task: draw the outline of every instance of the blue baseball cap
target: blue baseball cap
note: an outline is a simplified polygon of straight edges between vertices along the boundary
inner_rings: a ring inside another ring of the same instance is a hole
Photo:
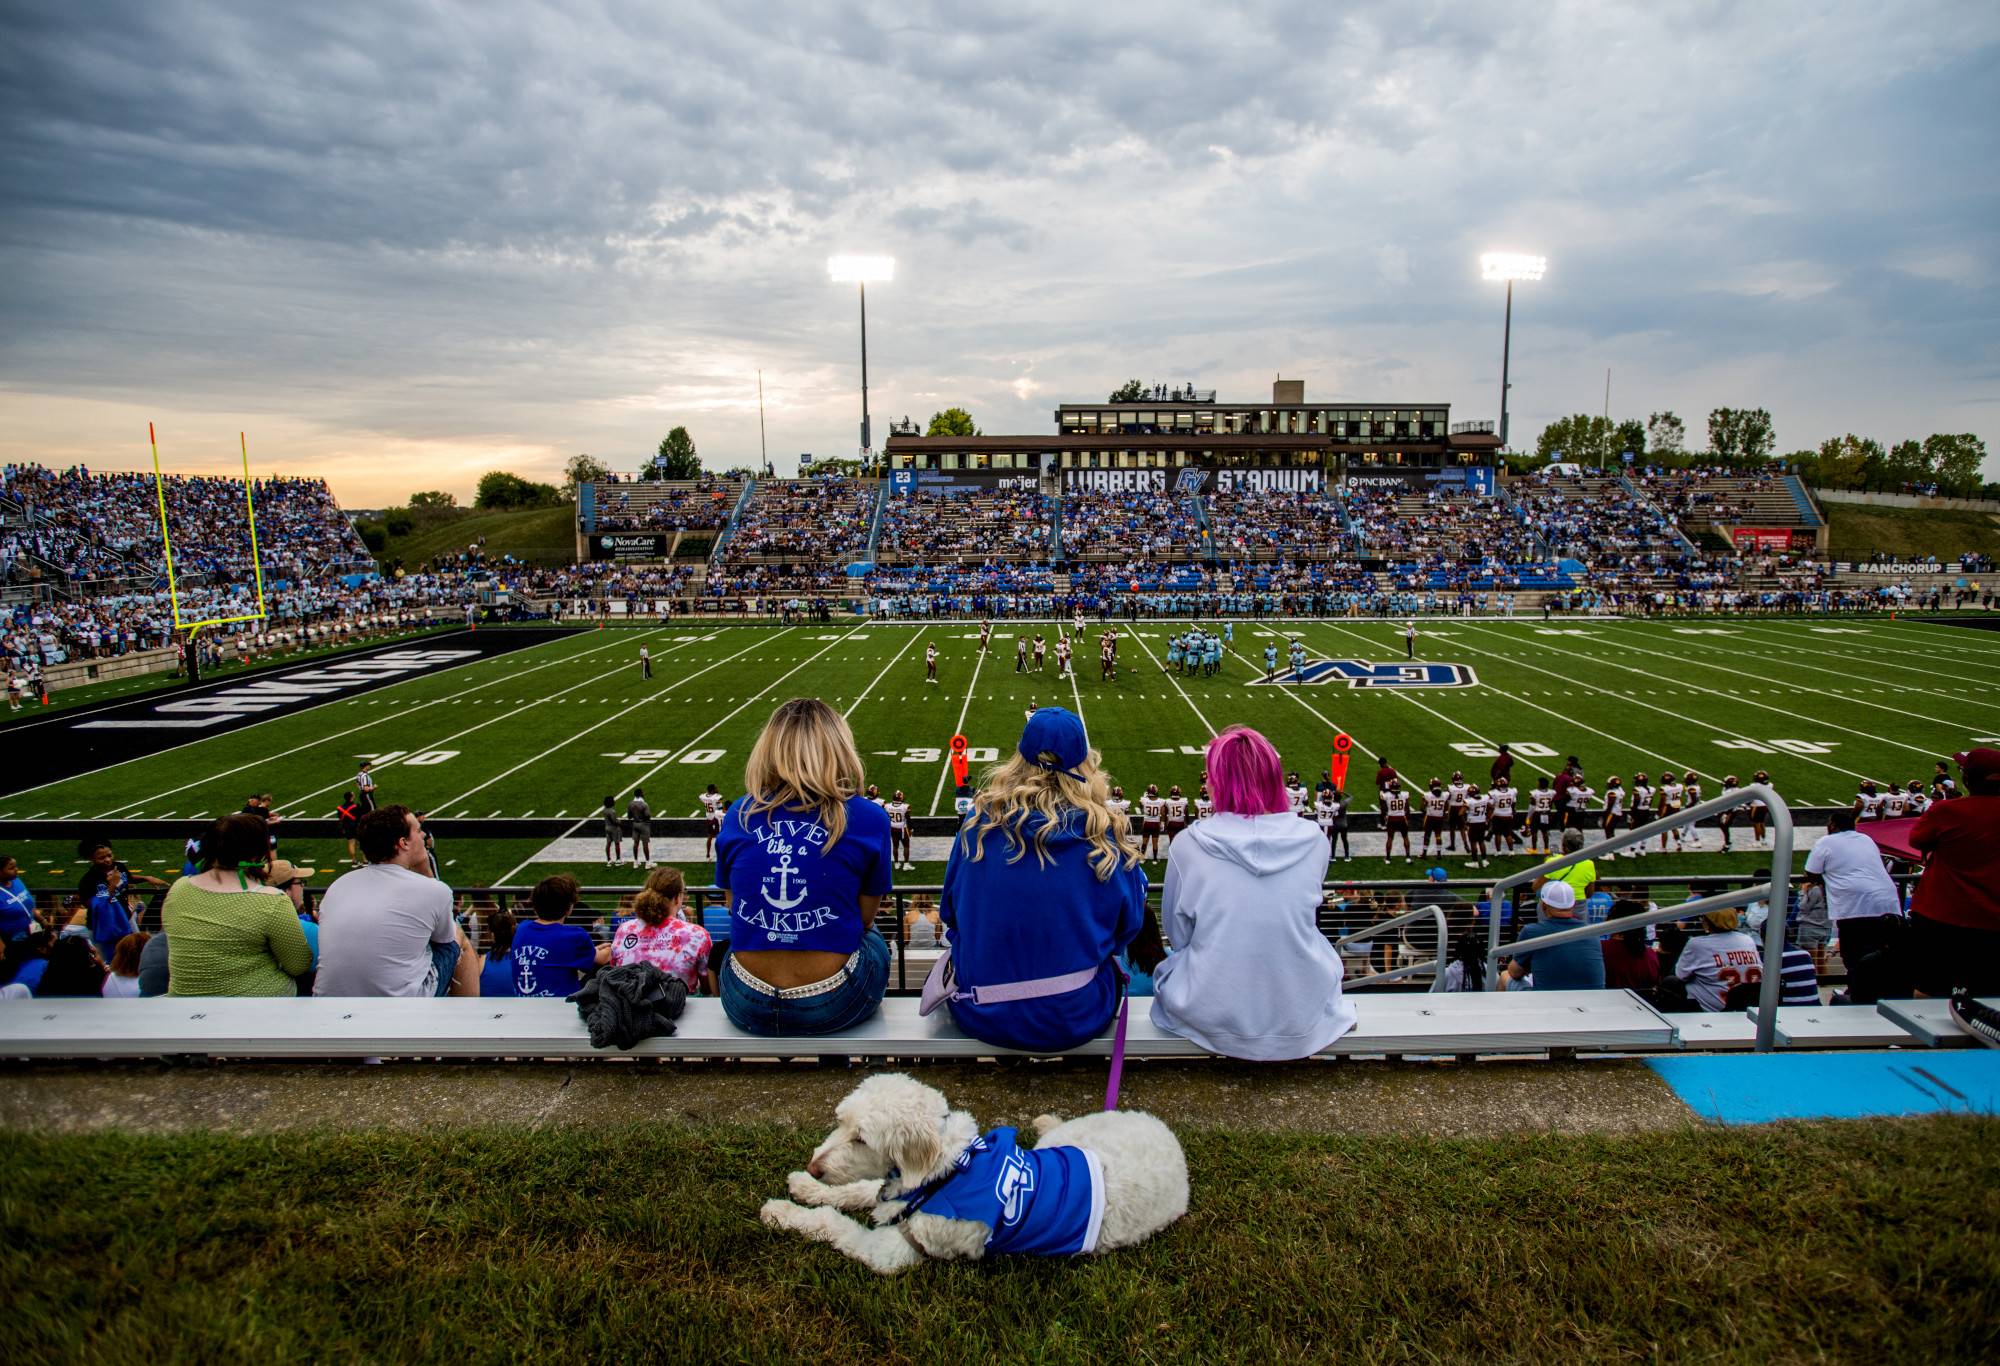
[[[1435,866],[1426,870],[1427,879],[1434,882],[1443,882],[1448,880],[1448,871],[1441,866]]]
[[[1039,707],[1027,721],[1018,748],[1019,753],[1031,763],[1081,782],[1086,780],[1076,769],[1088,758],[1089,747],[1082,721],[1077,715],[1060,706]]]

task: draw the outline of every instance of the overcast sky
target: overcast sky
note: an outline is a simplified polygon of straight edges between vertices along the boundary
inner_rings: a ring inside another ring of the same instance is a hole
[[[870,379],[878,445],[891,418],[962,404],[988,433],[1049,431],[1055,402],[1099,399],[1129,376],[1266,399],[1273,375],[1304,378],[1309,399],[1451,403],[1454,420],[1497,417],[1502,299],[1475,263],[1487,248],[1546,252],[1548,278],[1517,289],[1513,366],[1516,445],[1559,414],[1601,410],[1608,366],[1614,417],[1674,408],[1699,439],[1710,407],[1768,405],[1782,451],[1849,431],[1885,440],[1970,430],[2000,448],[1999,5],[1850,3],[1082,5],[767,4],[9,3],[0,25],[0,457],[110,467],[146,464],[146,421],[157,421],[170,468],[224,468],[247,429],[254,469],[325,473],[349,505],[372,506],[433,486],[464,495],[488,468],[550,478],[578,450],[631,469],[679,422],[713,468],[758,456],[757,369],[763,369],[769,452],[784,473],[799,453],[853,454],[860,406],[855,291],[824,278],[833,251],[893,253],[898,277],[870,293]]]

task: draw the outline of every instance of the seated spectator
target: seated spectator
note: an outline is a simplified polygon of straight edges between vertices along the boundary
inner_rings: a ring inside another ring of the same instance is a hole
[[[1780,1005],[1815,1006],[1822,1004],[1819,991],[1819,980],[1812,954],[1794,942],[1789,942],[1782,952],[1781,966],[1782,987]]]
[[[168,891],[161,909],[162,925],[171,945],[169,995],[180,997],[215,996],[296,996],[295,978],[310,966],[310,949],[288,898],[265,882],[269,858],[268,831],[262,818],[238,813],[217,819],[202,840],[203,872],[177,880]]]
[[[170,948],[165,931],[151,933],[142,950],[138,967],[139,994],[143,997],[159,997],[168,995],[170,987]]]
[[[41,924],[33,896],[21,878],[18,863],[13,856],[0,856],[0,942],[26,937]]]
[[[1586,901],[1597,881],[1595,860],[1585,859],[1537,880],[1537,890],[1551,882],[1564,882],[1572,888],[1579,903]],[[1585,841],[1584,831],[1577,829],[1563,831],[1560,844],[1561,855],[1566,856],[1582,851]]]
[[[872,926],[882,896],[891,887],[892,869],[888,816],[864,796],[865,771],[847,722],[837,711],[818,699],[792,699],[776,708],[751,750],[745,774],[747,792],[726,810],[716,842],[715,882],[729,905],[731,945],[725,968],[718,967],[720,996],[727,1018],[744,1031],[763,1036],[836,1033],[875,1014],[887,987],[890,948]]]
[[[85,935],[66,934],[60,937],[50,952],[45,972],[34,994],[39,998],[62,997],[100,998],[103,994],[107,973],[93,941]]]
[[[487,940],[486,951],[482,957],[479,978],[479,995],[483,998],[505,998],[516,996],[511,951],[517,928],[516,917],[505,908],[497,908],[481,917]]]
[[[1485,990],[1485,964],[1487,945],[1484,936],[1474,928],[1462,933],[1453,945],[1451,961],[1445,966],[1444,992],[1477,992]]]
[[[716,975],[710,964],[711,941],[706,929],[685,919],[685,881],[677,868],[663,867],[652,870],[634,904],[634,915],[617,926],[610,947],[610,961],[617,966],[637,962],[650,963],[669,976],[679,978],[693,994],[705,983],[711,996],[717,993]]]
[[[1633,990],[1649,1000],[1653,999],[1660,982],[1660,957],[1657,949],[1648,944],[1645,927],[1638,927],[1607,936],[1601,945],[1604,968],[1604,985],[1609,989]],[[1626,902],[1613,906],[1612,918],[1641,913],[1645,907],[1636,903]]]
[[[1739,928],[1739,914],[1733,907],[1705,913],[1701,918],[1702,933],[1689,937],[1674,968],[1674,977],[1685,986],[1685,996],[1699,1009],[1714,1012],[1725,1010],[1730,991],[1742,985],[1760,982],[1762,955],[1754,938]],[[1676,1009],[1670,991],[1663,986],[1662,1009]]]
[[[370,812],[360,823],[359,842],[368,865],[344,873],[327,888],[320,905],[320,959],[312,994],[323,997],[366,996],[428,997],[477,995],[477,964],[454,918],[452,891],[430,874],[430,860],[418,818],[404,805],[389,805]],[[298,930],[298,918],[288,900],[283,904],[294,929]],[[174,962],[174,989],[180,988],[178,950]]]
[[[2000,994],[2000,750],[1984,746],[1956,755],[1964,782],[1964,796],[1930,805],[1912,832],[1911,845],[1926,855],[1925,871],[1915,893],[1909,925],[1911,969],[1916,990],[1926,996],[1946,996],[1956,987],[1968,987],[1975,996]]]
[[[1343,963],[1316,921],[1331,848],[1315,824],[1292,815],[1279,754],[1259,732],[1235,725],[1214,738],[1206,749],[1206,768],[1215,814],[1196,822],[1170,846],[1162,900],[1161,929],[1174,948],[1154,971],[1153,1023],[1213,1052],[1250,1061],[1312,1057],[1355,1026],[1355,1011],[1342,995]]]
[[[1138,936],[1145,921],[1147,884],[1124,814],[1109,807],[1109,783],[1075,713],[1046,706],[1032,714],[1014,755],[988,777],[950,851],[939,912],[949,937],[950,1013],[961,1031],[997,1046],[1035,1052],[1063,1051],[1096,1036],[1111,1022],[1121,997],[1117,955]]]
[[[1566,881],[1547,880],[1539,891],[1540,919],[1521,928],[1507,975],[1517,982],[1533,974],[1533,989],[1541,991],[1604,989],[1605,983],[1605,962],[1598,944],[1588,938],[1538,951],[1531,947],[1532,940],[1579,927],[1584,923],[1576,915],[1578,901],[1575,889]]]
[[[34,995],[47,969],[49,954],[55,939],[46,929],[37,929],[29,934],[5,944],[5,960],[0,960],[0,967],[7,974],[6,988],[13,995]]]
[[[132,999],[141,996],[139,975],[141,958],[150,936],[142,932],[134,932],[121,939],[115,947],[102,988],[102,995],[108,999]]]
[[[904,942],[907,947],[915,949],[929,949],[938,947],[942,941],[942,919],[937,907],[925,898],[914,898],[903,920]]]
[[[586,927],[568,923],[581,891],[573,876],[556,875],[544,879],[531,891],[532,920],[517,925],[510,955],[516,996],[566,998],[580,989],[585,978],[612,959],[612,946],[596,944]]]

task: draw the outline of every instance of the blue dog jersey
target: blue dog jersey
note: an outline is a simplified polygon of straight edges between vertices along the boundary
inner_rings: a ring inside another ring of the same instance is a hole
[[[918,1203],[916,1212],[986,1223],[992,1230],[986,1246],[992,1252],[1052,1256],[1085,1254],[1096,1250],[1104,1209],[1104,1183],[1096,1154],[1074,1147],[1023,1149],[1017,1144],[1015,1128],[1000,1127],[974,1140],[955,1161],[953,1174]]]

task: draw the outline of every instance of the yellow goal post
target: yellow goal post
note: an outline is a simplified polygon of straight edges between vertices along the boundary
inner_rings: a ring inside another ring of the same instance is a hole
[[[247,453],[247,436],[239,431],[239,439],[242,456],[244,489],[258,611],[250,614],[187,621],[182,618],[158,447],[154,424],[148,425],[156,488],[156,496],[165,555],[165,562],[176,631],[186,632],[190,639],[202,627],[269,619],[261,573],[261,560],[258,548],[253,499]]]

